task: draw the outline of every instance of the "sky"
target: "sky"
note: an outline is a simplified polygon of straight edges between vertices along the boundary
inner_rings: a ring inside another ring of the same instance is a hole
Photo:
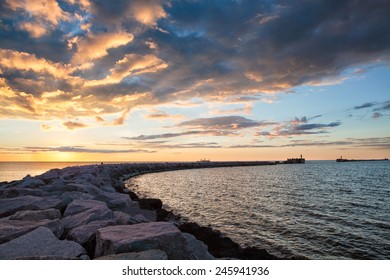
[[[264,0],[125,0],[108,1],[102,0],[0,0],[0,161],[192,161],[204,158],[212,160],[281,160],[302,155],[308,160],[333,160],[341,156],[345,158],[390,158],[390,2],[386,0],[315,0],[278,1]]]

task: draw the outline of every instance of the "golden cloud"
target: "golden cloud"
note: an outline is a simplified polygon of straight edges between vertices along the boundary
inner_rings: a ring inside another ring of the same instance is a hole
[[[57,78],[63,78],[69,75],[73,71],[69,65],[64,65],[59,63],[55,63],[48,60],[42,58],[38,58],[33,54],[22,52],[12,50],[0,49],[0,68],[15,70],[28,71],[33,71],[39,73],[47,73],[52,75]]]
[[[134,1],[134,2],[131,6],[130,10],[132,14],[133,17],[139,22],[146,25],[156,25],[156,23],[159,19],[167,17],[167,13],[164,10],[160,2],[161,1],[149,0],[145,0],[141,1]]]
[[[47,33],[48,33],[48,29],[46,27],[39,23],[33,22],[24,22],[19,24],[19,28],[22,30],[27,31],[29,34],[30,32],[31,37],[36,38],[37,38],[41,37]]]
[[[164,61],[160,59],[153,55],[146,55],[128,54],[121,60],[117,61],[113,69],[110,70],[111,74],[105,78],[101,80],[93,80],[86,82],[85,86],[93,86],[118,83],[123,79],[128,76],[139,74],[155,72],[167,68],[168,64]]]
[[[51,29],[58,25],[61,20],[67,20],[70,16],[69,14],[63,11],[59,5],[56,0],[42,0],[38,1],[20,0],[6,0],[6,3],[9,8],[15,11],[19,11],[20,10],[28,14],[28,18],[24,21],[19,24],[19,29],[29,32],[32,37],[37,38],[42,36],[46,34]]]
[[[74,37],[69,41],[71,45],[74,44],[77,46],[77,50],[72,59],[72,63],[78,65],[89,62],[98,58],[104,57],[108,54],[106,50],[110,49],[125,45],[131,42],[134,38],[133,34],[124,32],[114,33],[90,34],[88,37]]]
[[[56,26],[61,19],[66,19],[66,13],[61,9],[56,0],[42,0],[38,1],[20,0],[6,0],[7,6],[13,10],[18,10],[20,9],[25,11],[34,17],[42,18]]]

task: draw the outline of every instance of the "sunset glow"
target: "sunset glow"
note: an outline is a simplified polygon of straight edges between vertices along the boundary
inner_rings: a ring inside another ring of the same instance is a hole
[[[0,161],[189,161],[209,158],[214,161],[225,160],[281,160],[302,155],[308,160],[346,158],[390,158],[390,66],[390,4],[386,1],[220,1],[136,0],[132,1],[70,0],[6,0],[0,3]]]

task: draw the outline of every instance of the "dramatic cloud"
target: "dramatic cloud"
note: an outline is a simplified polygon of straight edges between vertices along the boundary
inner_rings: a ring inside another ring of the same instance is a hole
[[[290,1],[247,1],[223,0],[210,1],[120,0],[113,2],[100,0],[66,1],[45,0],[39,1],[15,0],[4,0],[0,2],[2,20],[0,26],[0,74],[14,95],[31,94],[36,98],[46,92],[62,91],[68,93],[67,117],[80,117],[80,112],[93,118],[97,114],[121,113],[125,108],[180,102],[184,103],[196,98],[204,101],[221,103],[239,100],[246,103],[242,109],[225,109],[213,112],[218,114],[251,113],[253,102],[274,102],[277,94],[286,92],[299,85],[326,85],[343,82],[345,69],[371,63],[384,64],[389,62],[390,38],[386,28],[390,23],[390,8],[386,1],[314,1],[302,0],[297,4]],[[60,114],[54,109],[64,102],[58,98],[50,100],[52,108],[48,108],[47,103],[34,100],[35,105],[30,104],[30,112],[34,107],[35,115],[49,119],[57,118]],[[15,110],[2,110],[2,117],[14,117]],[[148,93],[142,97],[134,100],[124,98]],[[120,106],[112,100],[124,99]],[[80,96],[80,100],[73,100],[74,96]],[[71,107],[83,109],[72,111]],[[29,114],[19,116],[29,118]]]

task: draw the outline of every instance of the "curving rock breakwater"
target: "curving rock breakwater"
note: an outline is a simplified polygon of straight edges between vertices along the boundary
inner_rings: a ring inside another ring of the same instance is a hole
[[[184,222],[178,217],[163,209],[161,199],[141,198],[125,186],[125,181],[132,177],[146,173],[195,168],[203,168],[275,164],[271,162],[186,162],[180,163],[108,164],[68,167],[63,169],[53,169],[34,177],[28,176],[18,181],[0,183],[0,259],[108,259],[112,260],[163,259],[203,259],[226,258],[253,259],[277,259],[264,250],[252,247],[244,248],[216,230],[193,223]]]

